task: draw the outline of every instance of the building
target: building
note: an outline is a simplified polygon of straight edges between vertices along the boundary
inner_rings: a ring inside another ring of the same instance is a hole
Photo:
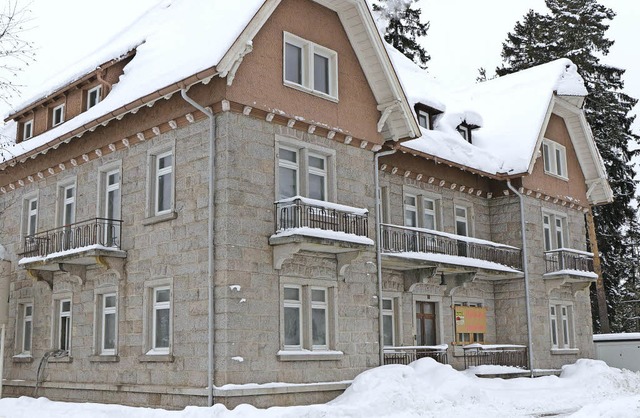
[[[194,0],[177,0],[151,10],[87,60],[52,82],[46,96],[32,98],[6,120],[17,141],[0,166],[0,243],[4,246],[1,282],[10,287],[3,391],[10,395],[33,394],[58,399],[176,407],[211,403],[265,405],[322,402],[338,395],[356,374],[382,363],[405,362],[425,354],[464,368],[466,359],[477,361],[490,343],[520,361],[528,341],[527,322],[533,323],[532,355],[535,368],[548,368],[593,355],[588,286],[595,278],[585,246],[585,210],[612,199],[601,162],[580,107],[586,93],[572,63],[565,60],[485,84],[450,99],[424,75],[384,46],[364,0],[253,0],[192,5]],[[532,86],[537,95],[518,96],[529,112],[517,115],[517,102],[509,102],[509,80]],[[376,238],[376,181],[380,180],[382,223]],[[526,233],[523,247],[520,202],[524,206]]]

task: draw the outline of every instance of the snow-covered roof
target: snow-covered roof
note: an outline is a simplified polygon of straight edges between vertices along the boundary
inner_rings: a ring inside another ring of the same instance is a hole
[[[229,83],[232,79],[240,58],[252,49],[252,39],[279,4],[279,0],[206,1],[192,0],[160,0],[157,4],[101,47],[81,61],[68,67],[69,71],[48,81],[39,95],[29,98],[16,108],[21,111],[44,97],[58,92],[66,86],[94,71],[101,65],[135,51],[134,56],[124,69],[124,73],[108,95],[97,105],[60,125],[13,147],[10,153],[0,154],[0,161],[42,151],[61,139],[67,139],[152,101],[177,91],[179,83],[193,83],[216,76],[226,77]],[[381,112],[385,113],[383,134],[396,140],[419,135],[419,130],[385,50],[365,1],[341,0],[314,0],[337,12],[360,60]]]

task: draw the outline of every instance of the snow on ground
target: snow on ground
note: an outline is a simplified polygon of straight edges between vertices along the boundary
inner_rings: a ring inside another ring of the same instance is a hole
[[[345,393],[330,403],[319,405],[258,409],[248,405],[242,405],[230,411],[220,404],[212,407],[188,407],[180,412],[102,404],[52,402],[45,398],[6,398],[0,400],[0,418],[51,418],[55,417],[76,418],[244,418],[368,418],[375,417],[396,418],[472,416],[477,418],[558,416],[569,417],[640,417],[640,373],[611,368],[601,361],[583,359],[572,365],[564,366],[560,377],[550,376],[536,378],[498,379],[477,378],[470,370],[460,372],[426,357],[408,366],[392,365],[375,368],[359,375]]]

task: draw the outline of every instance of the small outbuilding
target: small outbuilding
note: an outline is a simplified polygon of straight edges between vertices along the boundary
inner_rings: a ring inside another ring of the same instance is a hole
[[[605,361],[609,366],[627,369],[633,371],[640,371],[640,333],[615,333],[613,334],[599,334],[593,336],[595,346],[596,358]]]

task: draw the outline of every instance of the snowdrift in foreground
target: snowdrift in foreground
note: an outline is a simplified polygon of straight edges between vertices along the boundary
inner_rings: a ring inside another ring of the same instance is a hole
[[[533,379],[523,378],[506,380],[477,378],[471,371],[459,372],[449,366],[440,364],[427,357],[408,366],[388,365],[367,371],[358,376],[344,394],[327,404],[320,405],[258,409],[248,405],[242,405],[230,411],[220,405],[209,408],[189,407],[182,411],[170,411],[146,408],[134,408],[115,405],[53,402],[44,398],[34,399],[26,397],[0,400],[0,416],[7,418],[23,418],[27,417],[48,418],[58,417],[73,418],[95,417],[108,418],[162,418],[166,417],[195,418],[291,418],[295,417],[314,418],[328,417],[337,418],[366,418],[377,417],[396,418],[465,416],[471,413],[475,417],[520,417],[558,414],[574,417],[640,417],[640,374],[609,367],[601,361],[583,359],[572,365],[564,366],[560,377],[550,376]]]

